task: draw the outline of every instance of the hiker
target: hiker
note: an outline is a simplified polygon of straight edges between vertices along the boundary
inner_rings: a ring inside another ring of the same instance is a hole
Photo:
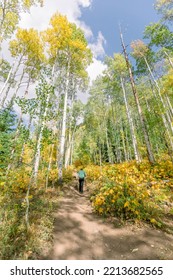
[[[84,179],[85,181],[86,174],[84,170],[83,169],[82,167],[78,172],[79,184],[79,192],[82,193],[83,193]]]

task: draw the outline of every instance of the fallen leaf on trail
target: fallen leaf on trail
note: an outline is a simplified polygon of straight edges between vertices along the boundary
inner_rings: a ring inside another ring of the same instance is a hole
[[[132,253],[138,251],[138,248],[136,248],[132,250]]]

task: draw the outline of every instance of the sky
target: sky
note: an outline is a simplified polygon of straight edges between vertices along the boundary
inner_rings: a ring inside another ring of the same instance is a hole
[[[126,45],[129,45],[132,40],[142,39],[142,34],[146,26],[153,22],[159,21],[159,17],[153,7],[155,0],[45,0],[44,8],[36,7],[31,8],[30,14],[21,14],[20,27],[27,28],[33,27],[39,30],[43,30],[47,28],[49,23],[50,17],[56,12],[66,15],[69,21],[75,23],[82,28],[88,41],[89,45],[94,55],[93,63],[88,69],[91,80],[95,79],[97,75],[101,73],[105,67],[103,63],[105,55],[111,56],[116,52],[121,52],[121,45],[119,37],[119,23],[121,25]]]

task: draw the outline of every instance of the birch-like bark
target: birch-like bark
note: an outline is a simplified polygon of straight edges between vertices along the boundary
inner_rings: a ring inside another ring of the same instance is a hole
[[[126,92],[125,90],[123,78],[121,76],[121,85],[123,93],[124,101],[126,109],[126,112],[127,116],[130,129],[131,134],[132,142],[134,153],[135,158],[137,162],[140,162],[141,160],[139,154],[138,148],[137,141],[135,133],[135,130],[132,117],[131,118],[131,113],[128,103],[126,96]]]
[[[70,116],[69,131],[68,135],[67,139],[68,138],[66,142],[67,142],[67,146],[66,144],[67,147],[65,153],[65,162],[64,166],[66,169],[68,165],[69,167],[70,162],[70,158],[72,146],[72,141],[74,132],[76,128],[76,124],[73,130],[72,132],[72,115],[74,103],[74,93],[72,89],[71,107],[71,112]]]
[[[127,153],[125,141],[124,137],[125,139],[124,134],[124,130],[122,120],[121,122],[121,128],[120,133],[122,141],[123,146],[124,156],[125,161],[127,161]]]
[[[58,158],[58,180],[61,185],[63,178],[62,174],[63,166],[64,155],[65,147],[65,143],[66,129],[67,111],[67,107],[68,95],[69,87],[70,69],[70,57],[68,60],[67,70],[65,86],[64,99],[63,117],[62,120],[62,127],[60,141],[60,146]]]
[[[51,169],[52,163],[52,159],[54,147],[54,145],[53,143],[50,147],[49,156],[49,161],[46,177],[46,191],[48,187],[49,174]]]
[[[168,122],[164,113],[162,113],[161,103],[159,101],[158,106],[158,107],[161,113],[161,116],[164,128],[165,128],[165,132],[167,136],[165,136],[169,139],[168,140],[165,138],[166,143],[168,141],[169,141],[169,145],[170,145],[172,152],[173,150],[173,143],[172,138],[171,136]],[[158,93],[157,95],[152,85],[152,82],[150,82],[152,92],[153,96],[156,100],[161,100],[159,99],[158,98]]]
[[[20,66],[23,56],[21,56],[14,72],[11,78],[12,82],[9,83],[4,95],[4,98],[2,95],[2,98],[0,102],[0,108],[1,108],[3,107],[8,96],[9,92],[11,88],[11,85],[13,81],[15,78]],[[2,92],[3,94],[3,92],[5,88],[5,86]]]
[[[72,148],[72,143],[73,137],[71,133],[71,130],[69,133],[69,137],[67,145],[67,147],[65,155],[65,164],[64,165],[66,169],[69,165],[70,161],[71,150]]]
[[[143,56],[144,60],[146,64],[152,79],[156,87],[158,95],[165,111],[166,117],[169,124],[169,126],[171,130],[171,131],[173,135],[173,127],[171,119],[168,111],[164,101],[161,94],[161,90],[159,85],[152,72],[149,64],[145,56]]]
[[[135,83],[132,72],[128,58],[128,57],[125,46],[123,39],[123,36],[121,31],[120,34],[124,54],[124,55],[126,62],[127,68],[129,72],[130,81],[131,83],[132,89],[134,96],[138,111],[139,116],[142,129],[144,136],[146,146],[147,150],[148,158],[150,162],[150,163],[154,163],[155,161],[151,146],[147,129],[145,119],[143,114],[142,109],[140,105],[136,88]]]
[[[14,102],[20,87],[24,76],[24,72],[25,73],[23,69],[23,71],[19,81],[18,82],[14,93],[9,103],[8,108],[12,108],[14,104]]]
[[[11,68],[8,74],[6,81],[4,83],[2,88],[0,92],[0,96],[2,96],[3,92],[7,85],[10,78],[12,74],[13,69],[16,62],[16,59],[15,59],[12,64]]]
[[[35,184],[37,181],[38,172],[40,160],[41,148],[41,142],[44,128],[45,128],[47,112],[48,112],[48,106],[50,98],[50,91],[48,91],[45,104],[45,108],[43,116],[43,122],[42,120],[40,131],[38,137],[36,149],[34,164],[33,179]]]
[[[110,148],[108,137],[107,128],[106,126],[106,142],[108,154],[108,159],[109,163],[112,163],[111,153]]]
[[[39,165],[40,161],[40,157],[41,143],[43,131],[46,123],[46,118],[48,110],[48,106],[50,99],[51,93],[49,89],[48,90],[45,104],[45,108],[43,116],[43,122],[42,122],[40,131],[37,142],[36,151],[34,159],[34,165],[32,169],[32,172],[30,182],[28,185],[26,196],[26,206],[25,219],[27,227],[28,229],[29,225],[29,210],[30,206],[29,197],[31,186],[32,184],[36,184],[37,180]],[[54,80],[53,82],[54,76],[54,66],[52,69],[52,86],[54,82]],[[31,117],[30,119],[30,125],[31,123]]]
[[[30,86],[31,76],[29,76],[29,77],[25,91],[24,98],[25,100],[28,94],[29,86]],[[22,146],[22,149],[19,160],[19,165],[22,164],[22,158],[24,153],[24,149],[26,141],[25,139]],[[21,111],[18,124],[20,127],[21,121],[22,123],[23,114],[22,109]]]

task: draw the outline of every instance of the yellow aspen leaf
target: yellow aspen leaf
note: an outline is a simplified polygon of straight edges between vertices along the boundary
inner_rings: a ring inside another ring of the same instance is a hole
[[[124,207],[128,207],[129,206],[129,202],[127,200],[124,205]]]
[[[155,219],[153,218],[154,219],[150,219],[150,221],[152,224],[156,224],[157,223]]]

